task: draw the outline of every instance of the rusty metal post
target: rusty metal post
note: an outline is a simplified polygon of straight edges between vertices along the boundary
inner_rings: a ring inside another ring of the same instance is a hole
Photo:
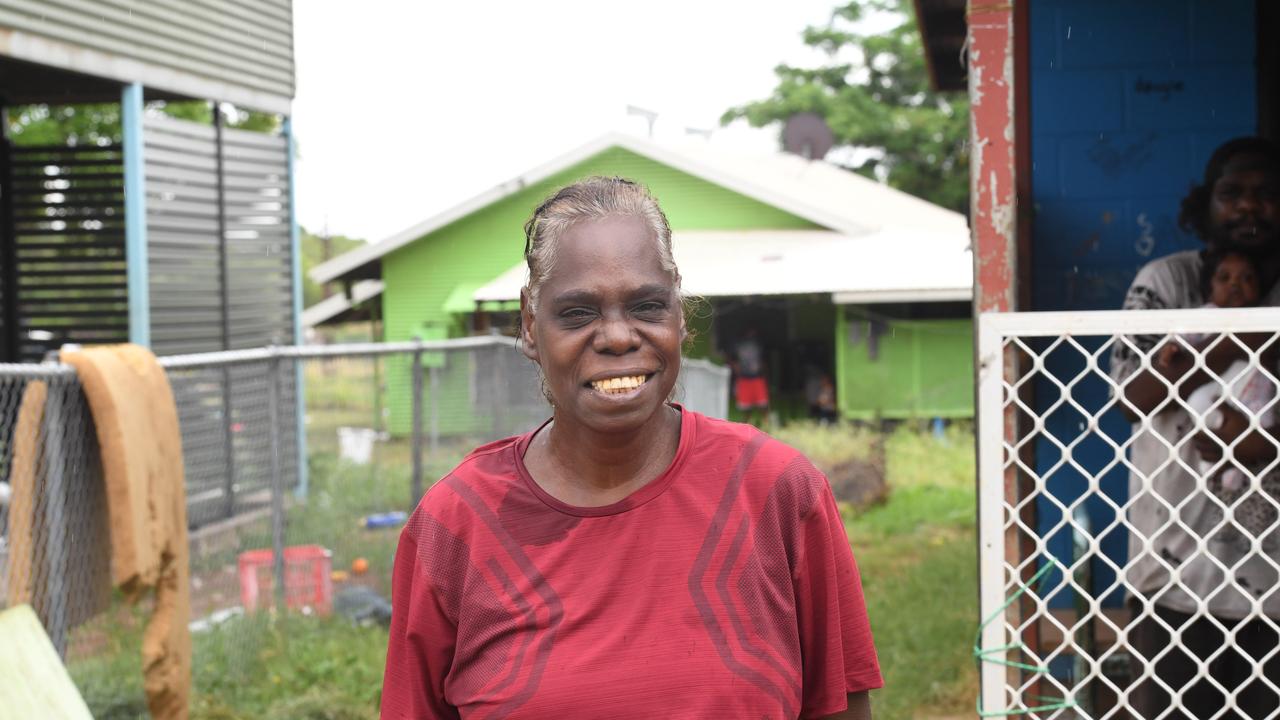
[[[970,105],[970,197],[975,287],[974,294],[975,331],[981,324],[978,316],[986,312],[1009,312],[1017,309],[1019,267],[1018,206],[1017,86],[1015,41],[1018,27],[1013,3],[988,0],[968,0],[968,74]],[[977,417],[979,423],[1001,423],[1007,447],[1015,447],[1019,431],[1015,405],[1011,404],[1001,417]],[[1007,507],[1017,507],[1022,490],[1016,463],[1010,463],[1004,473],[1002,493]],[[993,686],[992,673],[986,673],[981,691],[986,707],[997,707],[1005,689]],[[1017,353],[1005,350],[1002,372],[1006,383],[1015,384],[1020,371]],[[1012,530],[1005,533],[1005,556],[1017,563],[1027,550]],[[1038,649],[1038,627],[1025,630],[1021,642]],[[1018,625],[1024,606],[1018,602],[1008,610],[1014,625]],[[1010,682],[1016,682],[1017,671],[1009,668]],[[984,468],[978,467],[978,478],[984,477]]]
[[[968,10],[968,75],[971,119],[970,168],[970,195],[975,271],[975,312],[1013,311],[1016,288],[1016,222],[1014,104],[1014,20],[1012,3],[970,0]]]

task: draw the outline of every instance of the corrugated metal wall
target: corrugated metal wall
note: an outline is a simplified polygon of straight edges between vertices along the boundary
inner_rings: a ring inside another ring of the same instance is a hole
[[[293,338],[292,289],[286,138],[279,136],[233,129],[218,130],[214,127],[157,116],[146,120],[145,141],[152,348],[159,354],[187,353],[291,343]]]
[[[288,193],[288,143],[284,137],[231,129],[223,132],[223,154],[230,347],[235,348],[257,347],[270,344],[290,344],[293,340],[293,316]]]
[[[218,154],[214,127],[164,118],[148,118],[144,131],[152,348],[160,355],[225,350],[222,322],[221,243],[219,237],[219,211]]]
[[[291,0],[147,0],[141,3],[128,0],[0,0],[0,25],[82,47],[247,88],[285,98],[294,96],[294,74]],[[183,88],[173,87],[167,89],[182,93]]]
[[[215,127],[164,117],[147,118],[144,131],[152,348],[160,355],[249,348],[293,342],[291,251],[288,199],[288,144],[282,136]],[[260,363],[171,374],[183,433],[191,522],[196,525],[221,518],[261,500],[261,492],[269,486],[270,448],[265,441],[268,418],[266,366]],[[281,417],[292,418],[295,390],[290,367],[281,370]],[[281,455],[287,484],[296,479],[296,452]],[[280,424],[284,447],[294,447],[296,429],[293,423]]]
[[[8,150],[9,163],[0,162],[11,183],[12,241],[0,250],[0,292],[4,300],[0,320],[0,352],[5,361],[39,362],[46,351],[70,342],[84,344],[122,342],[128,339],[128,326],[121,153],[116,147],[58,147],[14,147]]]

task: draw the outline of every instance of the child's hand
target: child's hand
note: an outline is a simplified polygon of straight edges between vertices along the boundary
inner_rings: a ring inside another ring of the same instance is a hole
[[[1206,433],[1198,433],[1191,439],[1202,459],[1215,462],[1223,456],[1223,446],[1230,446],[1249,426],[1249,418],[1238,408],[1224,400],[1217,410],[1221,415],[1221,423],[1216,427],[1211,429]],[[1211,436],[1217,436],[1216,440]]]
[[[1191,363],[1190,354],[1175,340],[1166,343],[1158,349],[1153,359],[1156,368],[1167,372],[1185,366],[1189,367]]]

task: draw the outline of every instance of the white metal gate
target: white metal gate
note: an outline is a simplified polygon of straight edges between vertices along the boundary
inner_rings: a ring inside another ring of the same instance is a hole
[[[983,314],[979,319],[978,396],[980,591],[983,622],[973,649],[981,667],[980,715],[1049,718],[1278,717],[1280,654],[1274,618],[1280,617],[1280,463],[1275,459],[1276,367],[1280,310],[1268,309]],[[1145,411],[1133,404],[1138,376],[1162,381],[1160,405]],[[1112,355],[1118,349],[1130,374],[1111,375]],[[1221,355],[1230,345],[1244,360],[1224,366]],[[1233,417],[1248,423],[1233,439],[1228,432]],[[1181,363],[1190,366],[1185,376],[1158,370]],[[1188,392],[1199,373],[1208,378],[1199,392]],[[1124,406],[1137,417],[1132,424],[1118,411]]]

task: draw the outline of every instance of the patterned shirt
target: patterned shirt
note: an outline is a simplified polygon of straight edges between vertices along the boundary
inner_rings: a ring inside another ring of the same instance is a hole
[[[516,718],[563,720],[571,717],[646,718],[805,718],[826,716],[844,709],[847,694],[882,686],[855,562],[827,479],[796,451],[751,428],[683,411],[678,453],[665,473],[623,500],[605,507],[576,507],[557,501],[532,480],[522,460],[534,432],[479,448],[426,494],[401,536],[393,579],[393,614],[382,702],[382,718]]]
[[[1134,423],[1130,449],[1129,562],[1126,575],[1131,588],[1165,606],[1187,613],[1196,613],[1200,600],[1206,600],[1209,613],[1226,618],[1242,618],[1250,613],[1256,598],[1263,598],[1262,610],[1270,617],[1280,617],[1280,592],[1272,592],[1280,578],[1275,568],[1280,565],[1280,534],[1277,530],[1275,505],[1250,487],[1236,488],[1224,487],[1219,474],[1201,478],[1200,459],[1191,441],[1196,425],[1184,402],[1150,416],[1148,424]],[[1123,302],[1126,310],[1188,309],[1205,304],[1200,289],[1201,255],[1196,251],[1183,251],[1149,262],[1137,274]],[[1112,347],[1110,375],[1117,386],[1140,368],[1141,357],[1118,338]],[[1126,336],[1141,354],[1152,354],[1167,338],[1161,335]],[[1280,502],[1280,479],[1270,474],[1262,480],[1262,490]],[[1261,303],[1270,306],[1280,305],[1279,282]],[[1231,521],[1223,524],[1224,508],[1236,503],[1242,495],[1249,495],[1229,512]],[[1252,551],[1252,537],[1262,537],[1263,555]],[[1149,487],[1144,487],[1143,477],[1150,477]]]

